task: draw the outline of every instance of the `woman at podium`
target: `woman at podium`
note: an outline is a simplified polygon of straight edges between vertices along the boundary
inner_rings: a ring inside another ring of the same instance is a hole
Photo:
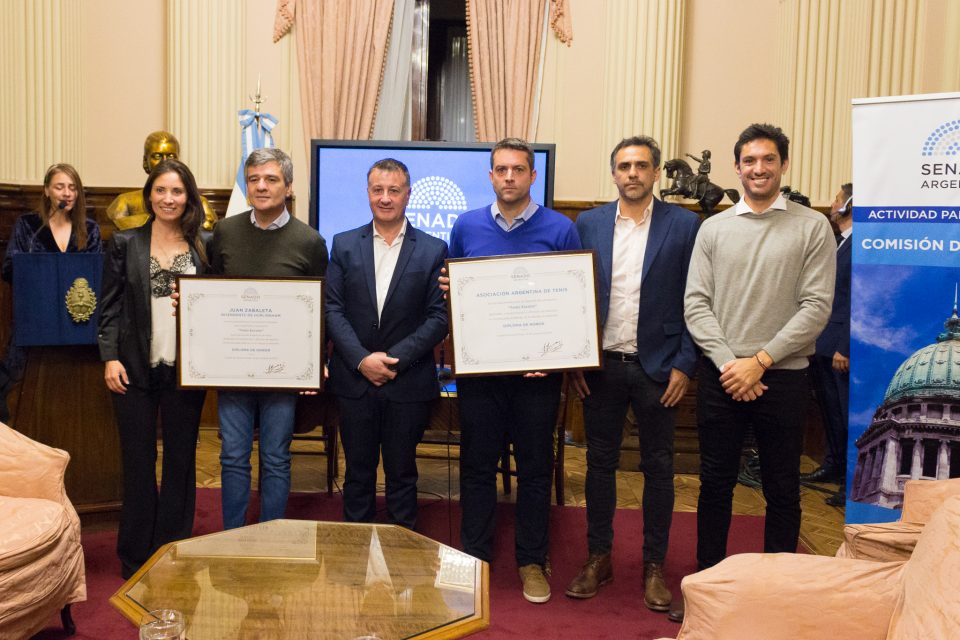
[[[103,275],[102,303],[98,338],[101,360],[105,361],[105,382],[112,395],[119,431],[124,482],[124,493],[117,547],[124,578],[129,578],[162,544],[192,536],[195,501],[195,451],[205,391],[178,390],[176,376],[176,327],[170,299],[171,285],[179,274],[203,273],[208,263],[200,229],[205,215],[195,179],[188,167],[177,160],[164,160],[152,170],[141,192],[150,219],[141,227],[115,232],[108,246]],[[161,484],[158,492],[156,473],[158,414],[162,432],[163,448]]]
[[[40,207],[38,211],[22,215],[15,223],[2,264],[2,279],[12,283],[14,256],[23,253],[62,253],[83,252],[100,253],[102,249],[101,235],[96,221],[87,218],[85,198],[82,183],[76,169],[68,163],[58,163],[49,167],[44,176]],[[6,401],[8,393],[14,384],[22,378],[26,356],[26,349],[15,345],[11,339],[0,367],[0,421],[8,422],[10,417]]]
[[[8,282],[12,281],[13,256],[19,253],[72,252],[102,252],[102,246],[99,228],[95,220],[87,219],[86,206],[82,183],[76,169],[68,163],[53,164],[45,173],[40,211],[26,214],[16,221],[2,266],[2,278]]]

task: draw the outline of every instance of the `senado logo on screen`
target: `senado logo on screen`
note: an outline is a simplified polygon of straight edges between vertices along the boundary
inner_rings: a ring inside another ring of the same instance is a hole
[[[925,158],[944,157],[943,161],[922,162],[920,166],[920,173],[922,178],[921,189],[929,190],[960,189],[960,162],[958,158],[960,154],[960,118],[944,123],[935,128],[924,141],[920,155]]]
[[[467,203],[462,189],[450,179],[440,176],[428,176],[415,181],[411,188],[411,196],[408,205],[406,215],[411,224],[421,230],[445,241],[449,241],[450,231],[459,214],[467,211]]]

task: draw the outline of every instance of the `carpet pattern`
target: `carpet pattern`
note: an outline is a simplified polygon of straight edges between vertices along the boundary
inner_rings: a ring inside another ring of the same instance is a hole
[[[523,599],[513,555],[513,504],[499,504],[498,509],[498,537],[490,575],[491,627],[471,637],[485,640],[514,638],[563,639],[644,639],[675,636],[680,626],[668,621],[665,614],[648,611],[642,603],[642,513],[638,510],[617,510],[615,518],[614,567],[615,579],[591,600],[574,600],[563,596],[564,589],[586,558],[586,512],[582,507],[552,507],[551,518],[552,599],[544,605],[532,605]],[[83,535],[87,574],[88,601],[73,606],[77,640],[137,639],[137,629],[108,604],[109,597],[123,584],[115,551],[116,531],[100,531]],[[681,577],[695,570],[696,518],[695,513],[674,513],[665,575],[675,597],[679,597]],[[459,504],[439,500],[421,504],[418,531],[434,539],[458,547]],[[324,494],[292,494],[287,511],[288,518],[340,521],[342,504],[339,496],[328,497]],[[755,516],[734,516],[729,537],[730,554],[762,550],[763,519]],[[196,536],[222,530],[218,489],[197,489]],[[33,640],[52,640],[66,637],[56,617]]]

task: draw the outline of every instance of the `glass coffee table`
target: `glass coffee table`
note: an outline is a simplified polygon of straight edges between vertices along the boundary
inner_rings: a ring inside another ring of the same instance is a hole
[[[489,627],[488,564],[464,553],[397,526],[290,520],[277,520],[164,545],[110,600],[111,604],[137,625],[144,613],[157,609],[177,609],[186,616],[188,640],[263,638],[352,640],[358,638],[388,640],[407,638],[429,639],[458,638]]]

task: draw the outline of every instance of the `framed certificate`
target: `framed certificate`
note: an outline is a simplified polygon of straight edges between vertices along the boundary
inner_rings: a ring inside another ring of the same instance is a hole
[[[177,360],[180,386],[184,388],[202,387],[305,390],[321,389],[323,366],[323,283],[322,279],[300,278],[245,279],[231,277],[182,276],[177,279],[180,295],[177,330],[178,347]]]
[[[446,266],[450,281],[448,300],[456,376],[484,375],[572,369],[597,369],[602,367],[602,351],[598,318],[594,251],[569,251],[474,258],[449,259]]]

